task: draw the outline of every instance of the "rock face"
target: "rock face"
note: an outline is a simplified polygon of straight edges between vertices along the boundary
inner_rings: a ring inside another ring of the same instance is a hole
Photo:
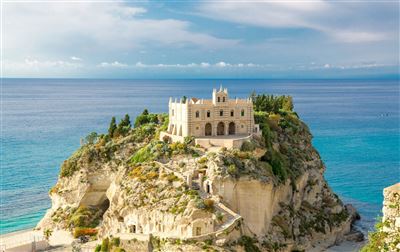
[[[375,231],[368,234],[368,243],[363,247],[362,252],[388,251],[392,252],[396,251],[400,251],[400,183],[391,186],[384,189],[383,192],[384,198],[382,211],[383,215],[382,219],[376,223],[375,227]]]
[[[283,251],[322,249],[339,242],[350,232],[351,225],[357,214],[352,206],[344,206],[340,199],[330,189],[323,176],[325,168],[317,152],[311,145],[311,136],[306,125],[294,116],[284,114],[278,123],[267,117],[263,138],[255,138],[240,149],[223,149],[213,152],[193,145],[192,139],[188,139],[183,143],[169,143],[157,140],[159,132],[166,129],[165,117],[160,117],[157,123],[144,124],[117,136],[102,136],[94,143],[84,145],[63,164],[58,182],[50,192],[52,206],[37,226],[38,229],[59,229],[70,230],[76,236],[89,234],[100,239],[111,236],[120,237],[126,249],[138,251],[176,251],[180,249],[191,251],[200,251],[210,248],[220,251],[232,250],[237,251]],[[137,248],[133,245],[135,240],[140,243]]]
[[[398,183],[384,189],[383,193],[384,197],[383,208],[382,210],[383,214],[382,223],[384,224],[382,228],[382,232],[386,233],[386,236],[384,240],[387,247],[392,251],[400,251],[400,183]]]

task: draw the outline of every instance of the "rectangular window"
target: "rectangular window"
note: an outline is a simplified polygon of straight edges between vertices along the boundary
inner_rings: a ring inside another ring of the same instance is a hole
[[[217,101],[220,102],[220,97],[219,98],[218,96]]]
[[[223,97],[223,102],[225,102],[225,97]]]
[[[223,116],[223,110],[220,110],[220,116]]]
[[[207,111],[207,117],[210,117],[210,113],[211,115],[210,111]]]

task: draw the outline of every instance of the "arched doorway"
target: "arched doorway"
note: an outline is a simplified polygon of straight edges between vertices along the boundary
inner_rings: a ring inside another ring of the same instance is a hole
[[[217,126],[217,135],[224,135],[225,127],[225,126],[223,122],[219,122]]]
[[[212,134],[212,125],[209,123],[208,122],[205,126],[205,136],[211,136]]]
[[[234,135],[235,133],[235,123],[234,122],[230,122],[229,125],[229,126],[228,130],[229,128],[228,132],[229,130],[229,135]]]

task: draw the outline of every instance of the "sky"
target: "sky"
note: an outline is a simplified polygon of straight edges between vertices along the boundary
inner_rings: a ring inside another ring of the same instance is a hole
[[[70,1],[19,1],[3,0],[1,4],[2,77],[44,78],[274,78],[397,78],[399,74],[399,1],[347,1],[321,0],[219,1]]]

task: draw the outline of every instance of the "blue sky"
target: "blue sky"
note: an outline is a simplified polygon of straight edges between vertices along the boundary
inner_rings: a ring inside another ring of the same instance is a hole
[[[140,78],[373,78],[399,76],[399,1],[325,1],[321,0],[261,1],[137,1],[127,2],[57,1],[3,2],[2,9],[3,77]]]

